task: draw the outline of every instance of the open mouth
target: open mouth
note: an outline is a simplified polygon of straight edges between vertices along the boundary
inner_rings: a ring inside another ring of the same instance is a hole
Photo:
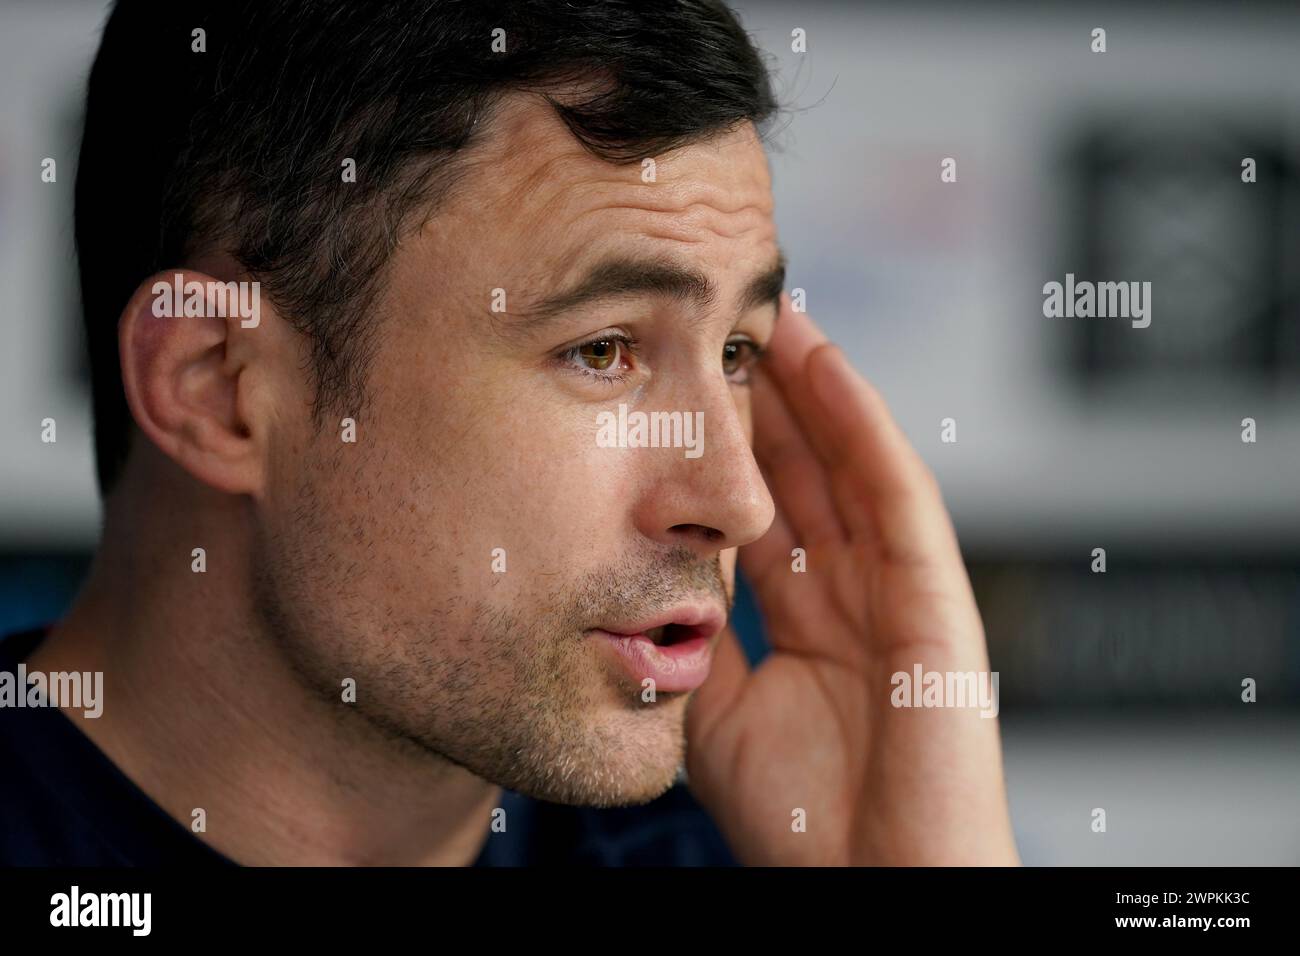
[[[725,610],[714,603],[681,606],[637,622],[622,622],[591,629],[590,633],[602,636],[602,642],[639,687],[638,696],[648,686],[667,694],[689,692],[700,686],[708,676],[712,655],[712,639],[722,631],[726,621]]]
[[[649,638],[654,645],[664,647],[682,643],[700,635],[702,629],[698,627],[675,624],[669,624],[648,629],[644,635]]]
[[[670,648],[704,639],[706,642],[717,634],[725,624],[725,614],[721,608],[710,606],[698,606],[677,609],[628,626],[605,626],[596,629],[610,637],[644,640],[659,648]]]

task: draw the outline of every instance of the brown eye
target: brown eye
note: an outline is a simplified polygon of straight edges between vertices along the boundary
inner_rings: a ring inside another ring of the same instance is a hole
[[[723,365],[725,374],[729,377],[741,372],[751,364],[757,354],[757,348],[752,342],[745,340],[737,340],[725,343],[723,351]]]
[[[579,347],[577,351],[578,356],[585,365],[593,370],[602,371],[607,370],[613,366],[619,356],[620,348],[619,344],[616,340],[606,339],[587,343]]]

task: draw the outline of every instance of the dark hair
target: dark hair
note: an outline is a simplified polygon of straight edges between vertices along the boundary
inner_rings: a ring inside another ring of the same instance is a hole
[[[123,393],[115,328],[122,309],[141,280],[205,250],[228,251],[311,343],[315,414],[337,407],[360,408],[372,336],[367,314],[396,241],[416,210],[431,211],[454,177],[453,156],[474,143],[501,94],[514,89],[545,94],[575,137],[591,152],[613,163],[632,163],[751,121],[761,128],[777,111],[765,64],[722,0],[516,0],[412,0],[380,3],[334,0],[119,0],[109,18],[89,79],[85,125],[76,182],[75,220],[83,306],[92,375],[98,479],[103,494],[112,489],[125,459],[131,420]],[[577,82],[588,92],[559,101],[552,93]],[[356,160],[356,183],[342,183],[342,160]],[[505,53],[492,50],[495,29],[505,30]],[[191,50],[200,28],[207,52]]]

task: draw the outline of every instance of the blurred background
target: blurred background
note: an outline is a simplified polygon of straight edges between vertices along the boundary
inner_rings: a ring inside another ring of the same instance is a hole
[[[1067,5],[741,1],[732,4],[774,64],[781,99],[794,107],[774,132],[772,157],[780,238],[790,260],[789,288],[805,289],[808,309],[882,391],[945,490],[981,606],[1000,690],[1011,811],[1026,864],[1300,864],[1300,6],[1139,3]],[[71,203],[84,81],[107,7],[99,1],[0,2],[0,389],[0,633],[57,619],[75,592],[99,533],[88,390],[79,323]],[[1043,283],[1077,279],[1152,283],[1152,325],[1139,330],[1123,319],[1043,317]],[[57,420],[57,443],[40,441],[42,419]],[[40,181],[44,158],[56,159],[57,182]],[[1107,832],[1091,831],[1095,807],[1106,809]],[[1256,420],[1257,441],[1242,442],[1242,419]],[[956,182],[941,182],[942,160],[955,159]],[[1242,702],[1244,679],[1256,681],[1258,702]],[[1094,29],[1105,29],[1106,53],[1092,52]],[[1242,182],[1242,160],[1254,159],[1256,182]],[[1105,548],[1106,572],[1093,572],[1095,548]],[[752,610],[741,608],[747,631],[758,640]],[[942,440],[944,419],[955,422],[956,442]]]

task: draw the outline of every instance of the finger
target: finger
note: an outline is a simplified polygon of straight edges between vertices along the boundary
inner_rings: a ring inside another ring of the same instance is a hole
[[[828,425],[826,414],[812,389],[811,379],[805,369],[793,378],[780,381],[777,390],[795,428],[824,475],[823,486],[828,489],[831,505],[844,536],[856,540],[872,540],[876,533],[872,502],[863,483],[852,476],[839,473],[846,469],[840,446],[845,436],[835,433]]]
[[[826,336],[805,313],[795,311],[788,295],[782,292],[777,322],[767,348],[768,354],[767,361],[779,383],[787,382],[796,378],[801,374],[808,355],[818,346],[828,341]]]
[[[839,349],[834,347],[807,314],[794,311],[785,299],[771,346],[774,378],[807,442],[829,466],[832,492],[842,524],[854,535],[872,535],[895,556],[918,561],[924,553],[960,553],[933,476],[895,423],[879,393],[855,371]]]
[[[899,429],[880,394],[852,368],[840,350],[834,347],[806,313],[795,312],[787,296],[782,297],[780,316],[770,344],[769,364],[774,380],[806,441],[828,467],[833,499],[842,524],[852,536],[872,539],[890,558],[911,563],[944,559],[960,563],[960,553],[952,526],[933,475]]]
[[[826,458],[832,473],[832,487],[841,505],[841,513],[870,516],[880,543],[893,557],[911,562],[960,557],[954,533],[934,476],[899,428],[880,393],[858,374],[840,348],[828,344],[816,347],[808,356],[805,369],[808,388],[790,402],[812,443]]]
[[[808,359],[815,350],[830,342],[806,313],[794,311],[788,297],[783,295],[778,321],[769,348],[767,365],[784,406],[790,413],[794,427],[802,436],[804,446],[814,451],[820,466],[829,472],[828,464],[836,453],[836,436],[812,427],[823,415],[812,393],[806,367]],[[875,529],[868,503],[863,503],[861,493],[851,485],[837,481],[829,474],[825,482],[841,529],[850,536],[869,539],[875,535]]]
[[[845,540],[845,529],[837,512],[827,469],[805,438],[781,392],[762,369],[753,372],[751,391],[754,420],[754,451],[779,510],[785,514],[795,538],[805,545],[818,545],[824,542]]]

